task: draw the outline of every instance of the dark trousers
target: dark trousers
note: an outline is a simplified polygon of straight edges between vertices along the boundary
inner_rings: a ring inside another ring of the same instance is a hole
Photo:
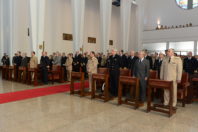
[[[16,78],[18,79],[19,66],[17,64],[16,67]]]
[[[146,99],[146,88],[147,80],[146,82],[145,78],[140,78],[140,99],[139,97],[140,101],[144,102]]]
[[[119,69],[112,70],[111,68],[110,73],[110,92],[113,96],[117,97],[115,96],[118,96],[118,88],[119,76],[120,74]]]
[[[47,68],[42,68],[42,80],[44,84],[47,84],[48,82],[48,72]]]
[[[64,70],[63,73],[64,71],[64,75],[63,78],[65,82],[67,79],[67,73],[66,66],[62,66]]]

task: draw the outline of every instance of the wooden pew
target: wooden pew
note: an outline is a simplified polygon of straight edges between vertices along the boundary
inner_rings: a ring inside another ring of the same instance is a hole
[[[148,93],[147,108],[147,112],[150,112],[151,110],[164,113],[168,114],[170,118],[175,112],[176,114],[176,109],[173,108],[173,81],[166,81],[155,79],[149,79],[148,86]],[[151,101],[151,96],[153,89],[164,89],[162,90],[166,89],[169,90],[170,94],[170,101],[168,106],[165,106],[161,104],[155,104],[151,105],[152,99]]]
[[[26,83],[27,77],[27,67],[20,66],[18,69],[18,82],[21,82]]]
[[[33,81],[34,86],[38,86],[38,78],[39,74],[38,76],[39,70],[39,66],[38,64],[37,68],[32,68],[28,67],[28,76],[27,74],[28,78],[28,82],[27,80],[28,84],[32,85],[30,84],[32,84],[32,79]],[[34,75],[34,78],[31,77]]]
[[[121,69],[120,72],[119,84],[118,93],[118,105],[125,104],[134,106],[136,110],[139,106],[139,102],[138,104],[139,100],[138,102],[139,98],[139,80],[140,79],[136,78],[130,76],[131,73],[129,69],[128,71],[126,70]],[[122,93],[124,86],[123,88],[123,84],[125,87],[126,85],[130,87],[130,96],[134,98],[131,99],[125,99],[125,101],[122,100]],[[133,97],[134,93],[135,90],[135,97]]]
[[[163,101],[163,97],[162,99],[163,94],[163,90],[161,89],[154,89],[154,92],[152,94],[152,99],[153,101],[155,97],[160,98],[161,98],[162,102]],[[158,71],[154,70],[150,70],[149,72],[149,76],[148,80],[149,82],[149,79],[159,79],[158,76]],[[148,95],[148,88],[147,90],[147,97]],[[147,83],[148,85],[148,82]]]
[[[70,91],[70,95],[77,94],[81,96],[81,97],[86,96],[92,94],[89,92],[85,92],[85,86],[84,88],[85,83],[84,80],[85,82],[84,76],[84,72],[72,72],[71,75],[71,80]],[[80,81],[80,90],[74,90],[74,82],[77,82]]]
[[[13,79],[14,81],[13,75],[15,66],[9,66],[8,75],[8,80],[12,81]]]
[[[2,79],[7,79],[7,75],[8,77],[7,72],[7,66],[3,65],[5,66],[2,66]]]
[[[190,85],[188,73],[184,72],[182,74],[181,82],[178,84],[177,89],[178,87],[177,93],[177,97],[178,101],[182,101],[182,107],[185,107],[186,102],[187,98],[187,95],[188,91],[187,90]]]
[[[92,84],[91,97],[93,99],[98,98],[104,100],[104,102],[106,102],[110,100],[111,98],[109,96],[109,72],[108,68],[98,68],[98,70],[97,74],[93,74],[92,77],[92,82],[91,86]],[[104,91],[103,93],[98,95],[98,93],[96,96],[96,83],[97,81],[102,82],[106,83],[105,84]]]
[[[6,66],[2,66],[2,79],[6,79]]]
[[[62,83],[63,81],[62,70],[61,66],[53,65],[52,68],[52,70],[49,70],[48,73],[48,79],[52,81],[52,84],[54,84],[54,81],[57,80],[58,80],[58,82]]]
[[[158,72],[155,70],[150,70],[149,75],[149,79],[159,79],[158,76]]]

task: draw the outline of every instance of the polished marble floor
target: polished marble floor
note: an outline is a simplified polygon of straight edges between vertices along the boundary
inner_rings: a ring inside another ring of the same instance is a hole
[[[186,108],[182,108],[179,103],[177,114],[170,118],[165,115],[154,112],[148,113],[145,112],[146,107],[136,110],[130,107],[124,105],[120,106],[117,106],[117,99],[110,102],[104,103],[98,100],[92,100],[91,101],[89,97],[85,98],[81,98],[76,96],[71,96],[67,93],[61,93],[59,94],[52,95],[36,98],[3,104],[0,104],[0,132],[198,132],[198,103],[191,104],[186,106]],[[15,91],[34,88],[33,87],[25,85],[18,83],[14,83],[7,81],[2,81],[0,78],[0,93]]]

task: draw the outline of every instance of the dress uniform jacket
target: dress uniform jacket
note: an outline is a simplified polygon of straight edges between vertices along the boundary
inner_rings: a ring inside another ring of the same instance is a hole
[[[72,71],[72,67],[73,59],[72,57],[68,57],[65,64],[66,68],[68,71]]]
[[[37,68],[38,62],[38,58],[36,56],[32,56],[34,57],[31,57],[30,62],[30,68]]]
[[[168,81],[173,81],[173,105],[175,108],[177,101],[177,82],[175,81],[180,80],[181,80],[182,74],[183,65],[182,67],[182,61],[180,57],[176,57],[174,56],[170,58],[168,57],[167,57],[163,60],[160,73],[160,79]],[[165,90],[164,93],[164,105],[168,105],[170,97],[170,95],[168,94],[170,94],[168,90]]]
[[[97,73],[97,69],[98,61],[96,57],[92,57],[92,58],[88,60],[87,67],[88,74],[89,73]]]
[[[72,68],[73,58],[72,57],[68,57],[65,64],[67,72],[67,80],[70,81],[71,81],[71,74],[72,70],[73,66]]]

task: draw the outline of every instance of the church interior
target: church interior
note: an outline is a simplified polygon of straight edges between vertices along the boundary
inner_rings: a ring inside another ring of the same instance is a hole
[[[0,113],[0,132],[198,132],[198,0],[0,0]]]

